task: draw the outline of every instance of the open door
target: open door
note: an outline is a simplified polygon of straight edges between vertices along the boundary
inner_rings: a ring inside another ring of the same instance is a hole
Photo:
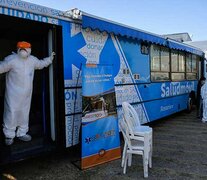
[[[48,68],[44,68],[43,70],[36,70],[35,72],[33,84],[33,92],[30,112],[29,133],[32,137],[32,141],[28,142],[23,142],[15,138],[14,143],[10,146],[6,146],[4,142],[4,137],[2,129],[2,126],[0,126],[0,164],[3,162],[9,162],[14,160],[18,160],[36,154],[49,148],[53,148],[53,143],[55,140],[56,135],[55,128],[55,119],[54,100],[54,96],[53,69],[53,65]],[[0,61],[13,52],[16,52],[16,43],[19,41],[29,41],[32,45],[32,52],[31,54],[41,59],[50,55],[53,50],[54,27],[53,25],[22,19],[0,15],[0,20],[2,25],[5,25],[0,27]],[[0,74],[0,125],[3,121],[4,97],[6,80],[5,82],[5,74]]]

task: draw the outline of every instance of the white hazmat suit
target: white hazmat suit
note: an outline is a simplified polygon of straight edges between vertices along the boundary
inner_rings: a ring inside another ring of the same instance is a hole
[[[40,60],[35,57],[31,55],[31,48],[19,48],[16,55],[15,53],[5,58],[0,64],[0,73],[6,73],[6,87],[4,103],[3,131],[6,138],[11,138],[12,140],[15,136],[18,137],[22,137],[26,135],[28,131],[29,127],[28,128],[29,122],[29,113],[30,109],[33,86],[34,70],[39,69],[43,69],[51,64],[53,59],[54,53],[52,53],[50,57],[45,58],[42,60]],[[13,143],[12,141],[9,145]]]
[[[205,83],[201,88],[201,95],[203,102],[203,113],[202,122],[207,122],[207,81],[205,81]]]

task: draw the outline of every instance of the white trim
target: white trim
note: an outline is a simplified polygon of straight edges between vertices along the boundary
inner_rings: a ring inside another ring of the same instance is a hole
[[[54,87],[53,70],[53,65],[52,63],[49,67],[49,84],[50,100],[50,122],[51,134],[51,138],[54,142],[55,140],[55,121],[54,104]],[[48,35],[48,51],[49,55],[50,55],[53,49],[52,48],[52,41],[53,43],[52,34],[53,33],[52,30],[49,30]]]

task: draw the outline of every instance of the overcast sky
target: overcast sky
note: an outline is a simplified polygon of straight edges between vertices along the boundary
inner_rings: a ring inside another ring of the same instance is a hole
[[[56,9],[64,11],[68,10],[75,7],[90,14],[91,14],[131,26],[147,31],[158,34],[168,34],[175,33],[188,32],[190,35],[193,41],[198,41],[207,40],[207,0],[26,0],[26,1]]]

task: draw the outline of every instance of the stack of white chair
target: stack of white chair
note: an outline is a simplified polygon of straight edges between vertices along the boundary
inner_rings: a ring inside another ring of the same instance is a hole
[[[151,169],[152,165],[152,160],[153,134],[152,130],[153,129],[148,126],[142,126],[140,123],[139,117],[134,108],[127,102],[123,102],[122,104],[123,112],[123,119],[119,121],[119,126],[124,138],[125,143],[124,146],[122,157],[122,161],[121,165],[124,169],[123,168],[123,172],[125,175],[127,164],[129,165],[127,166],[131,166],[132,160],[132,154],[135,154],[142,155],[143,159],[144,175],[144,177],[148,177],[148,165]]]

